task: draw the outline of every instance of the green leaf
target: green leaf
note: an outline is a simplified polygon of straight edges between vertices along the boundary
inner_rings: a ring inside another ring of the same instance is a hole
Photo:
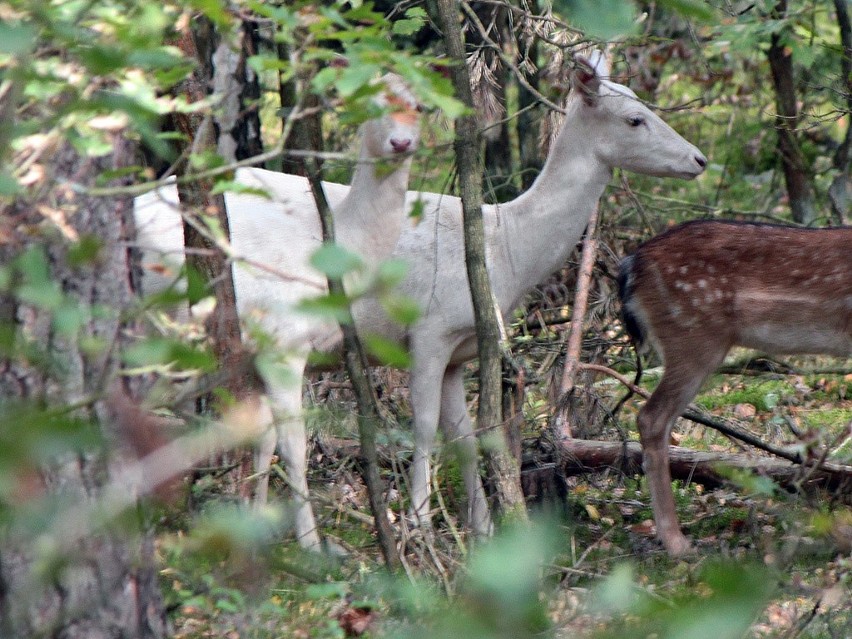
[[[50,281],[50,271],[48,261],[43,249],[36,247],[32,247],[18,257],[16,261],[16,265],[23,278],[28,282],[41,283],[45,283]]]
[[[210,192],[211,194],[230,193],[235,193],[253,195],[267,199],[272,199],[268,190],[260,187],[245,184],[231,180],[217,180]]]
[[[216,601],[215,605],[217,609],[221,610],[228,613],[236,613],[240,611],[239,607],[228,599],[221,598]]]
[[[99,258],[104,245],[103,240],[94,235],[89,234],[81,237],[79,241],[70,247],[68,253],[68,259],[69,265],[77,267],[81,266],[94,264]]]
[[[328,294],[328,295],[312,298],[303,299],[296,307],[302,313],[332,320],[341,323],[352,323],[351,314],[349,308],[349,300],[345,295],[337,294]]]
[[[363,262],[359,256],[351,252],[336,244],[324,243],[321,247],[314,252],[311,257],[310,262],[313,267],[327,276],[333,279],[339,279],[349,273],[362,268]]]
[[[2,21],[0,24],[0,53],[8,54],[14,56],[20,56],[28,53],[32,50],[36,43],[36,30],[32,25],[25,23],[15,23]]]
[[[206,15],[212,21],[220,25],[228,25],[232,18],[226,10],[227,5],[219,0],[190,0],[190,5],[198,9]],[[227,33],[227,27],[222,31]]]
[[[305,593],[308,598],[313,600],[332,599],[339,599],[344,597],[349,593],[350,589],[348,583],[344,582],[330,582],[326,583],[313,584],[307,587]]]
[[[58,332],[67,336],[72,336],[77,334],[86,320],[88,316],[84,309],[75,303],[67,302],[55,310],[52,319],[53,325]]]
[[[422,199],[418,199],[414,201],[408,214],[408,216],[417,222],[422,220],[425,209],[425,203]]]
[[[553,5],[554,9],[558,11],[573,25],[577,27],[585,33],[598,39],[608,41],[632,34],[637,30],[636,13],[636,6],[631,2],[625,2],[621,0],[554,0]]]
[[[399,296],[386,296],[381,300],[382,305],[386,312],[392,320],[404,326],[409,326],[413,324],[420,318],[421,310],[418,304],[411,298]]]
[[[214,356],[205,350],[198,349],[181,341],[162,338],[151,338],[132,345],[124,351],[123,358],[126,364],[136,367],[144,367],[172,365],[182,370],[197,370],[210,371],[216,369],[216,360]]]
[[[628,564],[620,564],[614,568],[606,578],[595,587],[592,599],[592,610],[609,615],[621,613],[629,610],[637,600],[633,567]]]
[[[378,271],[376,275],[377,283],[383,287],[391,288],[402,282],[409,270],[409,265],[406,260],[399,258],[393,258],[384,260],[379,264]]]
[[[410,368],[411,364],[411,355],[405,347],[394,341],[375,334],[367,334],[362,336],[364,344],[369,353],[374,356],[380,361],[382,365],[405,369]]]
[[[350,97],[376,77],[382,69],[377,65],[368,65],[360,64],[356,66],[350,66],[343,70],[342,74],[335,84],[337,90],[342,97]]]
[[[186,296],[190,306],[198,303],[210,294],[210,290],[206,278],[196,269],[186,264],[185,270],[187,283]]]
[[[411,19],[403,18],[395,22],[392,31],[394,35],[408,36],[416,33],[422,29],[425,23],[423,19],[419,18]]]
[[[294,374],[293,369],[280,355],[274,348],[267,348],[265,349],[260,349],[254,360],[255,368],[267,385],[282,388],[291,387],[301,385],[302,379]]]
[[[720,464],[716,469],[719,474],[728,479],[743,490],[752,494],[763,495],[771,497],[777,492],[778,487],[770,478],[758,475],[750,470],[737,468],[731,468]]]
[[[22,187],[14,177],[10,175],[5,168],[0,169],[0,196],[15,196],[19,194],[23,191]]]
[[[713,7],[704,0],[657,0],[659,6],[665,7],[680,14],[684,17],[693,19],[704,22],[712,22],[716,21],[717,17]]]

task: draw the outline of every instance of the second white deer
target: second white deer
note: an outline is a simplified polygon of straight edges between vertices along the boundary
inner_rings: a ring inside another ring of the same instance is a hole
[[[309,265],[310,257],[322,244],[322,232],[316,207],[306,178],[255,168],[237,170],[237,183],[264,191],[267,196],[228,192],[225,197],[235,263],[233,274],[238,308],[242,321],[255,321],[275,339],[296,379],[301,380],[309,353],[314,349],[323,350],[339,341],[339,327],[294,310],[300,301],[326,291],[326,279]],[[360,154],[350,187],[324,182],[324,189],[332,209],[336,243],[361,257],[370,268],[390,255],[409,216],[405,200],[413,153],[419,142],[418,103],[398,75],[388,74],[382,78],[383,90],[375,100],[387,109],[385,115],[362,124]],[[267,379],[267,420],[270,426],[256,448],[255,468],[260,474],[254,500],[260,504],[267,502],[269,468],[276,445],[294,488],[294,529],[301,546],[319,550],[320,541],[308,496],[306,476],[306,434],[301,412],[301,385]],[[183,263],[183,224],[175,186],[170,185],[136,198],[134,209],[138,243],[143,251],[143,292],[150,293],[170,284],[175,278],[162,276],[164,258],[178,266]]]
[[[691,549],[678,524],[670,473],[668,443],[674,422],[696,395],[706,378],[719,366],[732,346],[739,345],[774,354],[823,354],[852,357],[852,228],[804,229],[762,224],[742,224],[726,222],[691,222],[675,228],[641,245],[635,253],[623,260],[620,269],[620,292],[626,328],[639,344],[651,344],[661,355],[665,369],[661,381],[638,415],[638,425],[643,451],[643,463],[651,496],[658,536],[670,555],[680,555]]]

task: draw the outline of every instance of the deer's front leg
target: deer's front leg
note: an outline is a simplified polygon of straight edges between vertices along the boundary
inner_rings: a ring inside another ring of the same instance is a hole
[[[649,488],[658,536],[671,557],[686,554],[692,546],[681,531],[677,517],[669,463],[669,442],[671,430],[677,417],[683,412],[695,396],[706,378],[721,362],[728,348],[716,350],[707,349],[702,358],[696,357],[697,351],[674,351],[690,353],[691,358],[675,358],[669,352],[663,377],[659,385],[640,412],[638,419],[638,428],[643,450],[643,465]]]
[[[270,388],[270,400],[272,404],[277,433],[277,447],[279,452],[294,494],[292,499],[295,534],[299,543],[303,548],[315,551],[321,551],[320,539],[308,494],[307,473],[307,435],[301,405],[301,386],[281,388]],[[297,370],[304,370],[304,362],[300,362],[301,367]]]
[[[446,364],[433,359],[419,358],[415,347],[414,362],[410,382],[411,399],[413,415],[414,449],[410,475],[411,505],[412,517],[416,525],[427,527],[431,525],[430,508],[430,500],[431,456],[435,441],[439,418],[439,411],[441,399],[441,384]]]
[[[670,556],[680,556],[690,551],[691,545],[681,531],[677,517],[669,464],[668,444],[670,428],[665,422],[653,422],[643,409],[638,421],[643,453],[643,467],[650,493],[657,534]]]

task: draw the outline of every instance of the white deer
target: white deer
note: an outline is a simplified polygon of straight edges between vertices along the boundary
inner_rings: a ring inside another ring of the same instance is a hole
[[[314,349],[326,349],[338,339],[339,328],[294,310],[301,300],[326,292],[326,279],[309,265],[309,259],[323,241],[317,209],[306,178],[253,168],[237,170],[236,182],[263,190],[269,197],[244,193],[226,193],[225,200],[231,235],[231,249],[236,258],[233,273],[238,309],[243,320],[253,316],[275,340],[277,345],[290,356],[288,364],[301,380],[309,353]],[[387,109],[386,114],[361,125],[361,148],[351,187],[324,182],[324,189],[333,211],[336,243],[361,257],[369,271],[392,252],[409,215],[405,200],[413,152],[419,142],[419,119],[416,100],[398,76],[389,73],[381,79],[385,88],[376,101]],[[257,445],[254,468],[261,473],[254,497],[258,505],[267,502],[269,468],[276,444],[295,492],[293,513],[296,536],[303,547],[318,550],[320,542],[308,496],[306,476],[306,435],[301,413],[301,387],[267,380],[267,420],[270,426]],[[143,289],[148,294],[173,282],[162,273],[164,256],[178,266],[183,263],[183,230],[176,188],[172,184],[136,198],[134,209],[138,244],[143,250]]]
[[[620,267],[620,291],[626,328],[638,343],[652,345],[661,355],[665,368],[661,381],[638,415],[638,425],[643,451],[643,463],[650,491],[657,533],[669,554],[676,556],[690,551],[690,544],[679,528],[671,484],[668,443],[673,424],[694,397],[707,377],[719,366],[732,346],[738,345],[776,354],[823,354],[852,357],[852,228],[804,229],[772,225],[723,222],[692,222],[677,227],[642,244]]]
[[[603,56],[596,56],[595,65],[579,57],[564,120],[540,175],[528,191],[509,203],[483,206],[487,263],[492,287],[503,318],[507,319],[531,289],[563,265],[576,245],[615,168],[661,177],[693,178],[703,172],[707,159],[641,102],[631,90],[608,80]],[[415,517],[425,525],[430,519],[430,459],[439,423],[448,441],[456,441],[468,500],[468,522],[476,534],[488,534],[490,517],[478,469],[477,447],[467,409],[463,381],[463,364],[477,356],[474,316],[465,267],[461,207],[459,198],[429,193],[411,193],[408,198],[425,203],[423,219],[416,227],[404,229],[394,255],[409,262],[409,273],[399,290],[419,303],[423,316],[407,331],[389,320],[379,305],[366,299],[355,326],[407,341],[413,358],[410,385],[415,445],[411,475],[411,500]]]

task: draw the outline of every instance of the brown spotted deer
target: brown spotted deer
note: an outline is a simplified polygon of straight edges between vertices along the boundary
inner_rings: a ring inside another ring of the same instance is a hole
[[[265,195],[240,192],[225,194],[234,260],[233,274],[239,314],[244,322],[260,324],[287,357],[287,367],[301,380],[310,351],[327,349],[340,341],[338,325],[299,312],[295,307],[304,299],[326,293],[326,278],[310,266],[309,259],[322,243],[322,232],[315,204],[306,178],[255,168],[237,170],[236,182],[263,191]],[[408,224],[407,190],[413,152],[419,143],[418,103],[398,75],[388,74],[381,79],[384,89],[375,99],[386,113],[361,125],[360,155],[350,186],[323,183],[333,213],[336,243],[361,257],[369,272],[392,253],[402,228]],[[308,495],[306,476],[306,437],[301,408],[301,385],[268,378],[266,385],[269,428],[256,447],[255,467],[260,476],[255,493],[255,503],[265,504],[268,492],[268,472],[276,445],[294,490],[293,511],[295,533],[302,547],[317,550],[321,545]],[[143,291],[148,294],[172,284],[183,260],[183,235],[181,211],[174,184],[136,198],[134,208],[138,245],[143,249]],[[163,270],[170,260],[175,268]]]
[[[638,415],[638,426],[658,536],[671,556],[688,552],[691,546],[678,525],[669,467],[668,446],[672,425],[698,392],[703,382],[721,363],[731,347],[738,345],[774,354],[823,354],[852,357],[852,228],[805,229],[763,224],[704,221],[682,224],[646,242],[621,263],[619,281],[625,327],[638,344],[651,344],[663,358],[664,377]]]

